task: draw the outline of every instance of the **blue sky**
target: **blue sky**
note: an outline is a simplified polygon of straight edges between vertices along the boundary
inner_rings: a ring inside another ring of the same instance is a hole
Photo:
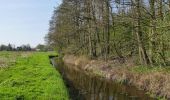
[[[46,33],[47,35],[49,21],[51,18],[54,8],[55,7],[61,3],[61,0],[1,0],[0,7],[0,44],[7,44],[9,43],[14,44],[17,46],[24,44],[29,44],[34,47],[38,44],[40,43],[44,43],[44,37]]]

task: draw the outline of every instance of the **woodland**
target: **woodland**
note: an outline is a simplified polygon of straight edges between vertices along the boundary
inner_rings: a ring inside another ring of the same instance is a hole
[[[104,60],[115,59],[115,58],[121,60],[122,63],[127,59],[131,58],[135,59],[133,62],[145,66],[169,66],[170,56],[170,0],[63,0],[62,4],[59,7],[55,8],[54,13],[51,19],[50,24],[49,32],[46,36],[46,40],[50,45],[63,53],[68,54],[81,55],[85,55],[93,59],[99,58]]]

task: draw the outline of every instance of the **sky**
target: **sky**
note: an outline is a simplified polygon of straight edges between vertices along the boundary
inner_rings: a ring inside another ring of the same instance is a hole
[[[17,46],[24,44],[29,44],[33,47],[34,47],[38,44],[43,44],[45,35],[48,33],[49,24],[49,20],[50,20],[53,13],[54,7],[58,6],[61,2],[61,0],[1,0],[0,7],[0,44],[10,44],[8,43],[14,44]]]

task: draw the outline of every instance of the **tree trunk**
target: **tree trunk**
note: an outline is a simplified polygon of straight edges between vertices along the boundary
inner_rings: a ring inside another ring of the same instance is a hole
[[[144,46],[144,45],[142,37],[141,24],[141,8],[140,10],[141,7],[140,2],[141,4],[141,0],[136,0],[136,8],[137,12],[136,10],[137,21],[136,24],[137,22],[136,27],[136,35],[138,43],[138,49],[140,61],[141,64],[148,65],[149,63],[148,54],[147,56],[146,50]]]

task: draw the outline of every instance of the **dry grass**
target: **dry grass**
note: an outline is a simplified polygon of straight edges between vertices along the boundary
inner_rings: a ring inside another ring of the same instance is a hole
[[[137,88],[145,90],[156,95],[157,96],[165,97],[166,98],[170,98],[170,73],[167,69],[163,68],[155,68],[139,67],[134,67],[134,65],[133,63],[121,64],[114,61],[110,61],[106,62],[102,60],[88,60],[87,58],[83,57],[76,57],[72,55],[68,55],[64,57],[64,62],[69,65],[71,64],[77,66],[82,67],[80,68],[84,70],[98,75],[102,75],[102,77],[123,83],[130,84],[137,87]]]
[[[16,64],[16,59],[17,61],[18,57],[22,58],[26,58],[32,54],[32,52],[11,52],[7,51],[9,52],[5,51],[1,51],[0,54],[0,69],[3,69],[8,68],[15,64]]]

